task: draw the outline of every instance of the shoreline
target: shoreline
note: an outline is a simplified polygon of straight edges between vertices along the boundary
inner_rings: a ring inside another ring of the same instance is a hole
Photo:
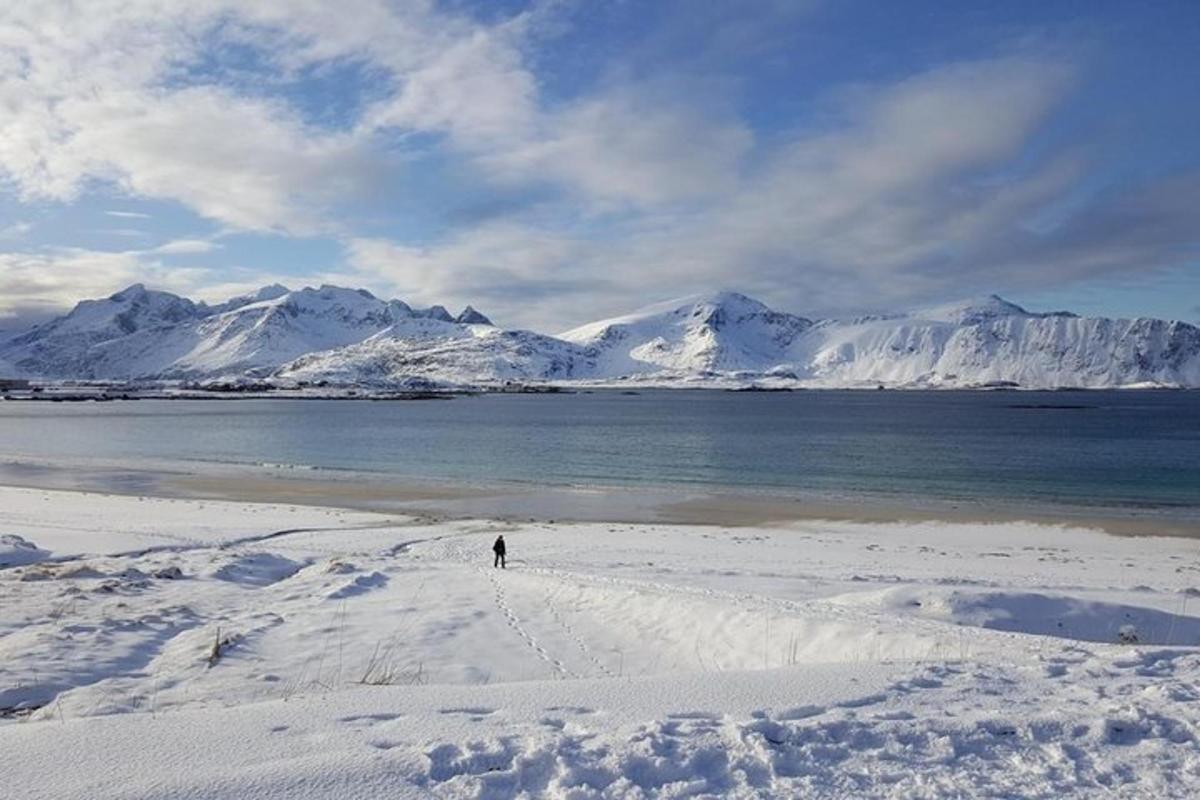
[[[111,464],[69,466],[13,461],[0,464],[0,486],[114,495],[292,505],[451,519],[485,519],[510,522],[645,524],[668,524],[731,527],[778,527],[805,521],[892,523],[998,524],[1024,522],[1045,526],[1093,529],[1114,535],[1200,538],[1200,517],[1170,509],[1032,504],[999,500],[992,502],[938,498],[806,495],[762,489],[727,489],[675,486],[566,486],[493,483],[489,485],[350,472],[295,475],[267,467],[243,465],[156,465],[136,468]]]
[[[651,382],[537,382],[514,385],[478,384],[448,385],[417,389],[385,385],[339,384],[322,387],[263,386],[251,388],[212,389],[176,386],[169,383],[130,387],[119,383],[75,381],[53,382],[34,382],[31,387],[0,390],[0,402],[29,403],[51,403],[194,400],[355,400],[370,401],[448,399],[486,394],[503,396],[592,393],[691,392],[701,391],[743,393],[829,392],[980,393],[1001,393],[1065,395],[1116,392],[1129,393],[1200,392],[1200,386],[1156,384],[1123,384],[1104,386],[1055,385],[1041,386],[974,384],[883,384],[873,381],[856,384],[799,383],[795,384],[763,383],[757,380],[733,380],[726,382],[690,382],[682,379],[677,381]]]

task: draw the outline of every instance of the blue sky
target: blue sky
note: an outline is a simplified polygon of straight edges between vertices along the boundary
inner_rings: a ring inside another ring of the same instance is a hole
[[[502,324],[552,331],[670,297],[724,287],[744,291],[782,309],[813,316],[858,314],[997,292],[1031,309],[1200,319],[1200,6],[1193,2],[866,2],[862,0],[754,0],[740,3],[616,0],[281,3],[44,0],[0,8],[0,328],[10,328],[136,281],[213,301],[269,283],[353,285],[418,304],[476,305]]]

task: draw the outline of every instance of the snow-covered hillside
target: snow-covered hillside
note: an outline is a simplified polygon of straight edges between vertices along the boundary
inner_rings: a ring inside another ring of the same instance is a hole
[[[288,380],[312,382],[328,381],[335,384],[392,385],[422,381],[451,386],[489,385],[511,381],[569,380],[578,374],[589,375],[592,364],[584,351],[560,340],[526,331],[506,331],[487,324],[470,324],[432,319],[403,319],[375,336],[352,346],[304,356],[281,368],[275,377]]]
[[[648,308],[634,314],[589,325],[565,333],[562,337],[595,353],[597,379],[637,376],[651,380],[700,378],[819,387],[887,386],[892,387],[967,387],[1010,383],[1029,388],[1087,387],[1092,388],[1138,385],[1200,386],[1200,329],[1186,323],[1147,319],[1121,320],[1083,318],[1064,312],[1036,314],[995,296],[902,314],[817,322],[773,311],[743,295],[723,293]]]
[[[326,286],[292,291],[276,285],[213,307],[137,285],[104,300],[81,302],[70,314],[0,345],[0,364],[18,376],[58,379],[191,379],[268,378],[283,382],[388,385],[490,386],[506,382],[731,386],[760,384],[782,387],[970,387],[1012,384],[1027,388],[1154,386],[1200,387],[1200,328],[1179,321],[1084,318],[1065,312],[1037,314],[994,296],[910,312],[844,320],[813,320],[773,310],[751,298],[730,291],[692,296],[576,328],[557,337],[498,328],[471,306],[455,317],[440,306],[417,310],[398,300],[382,300],[365,291]]]
[[[798,353],[798,369],[822,385],[881,384],[891,386],[969,386],[993,383],[1012,383],[1028,388],[1084,387],[1093,388],[1138,385],[1200,386],[1200,329],[1185,323],[1148,319],[1118,320],[1080,317],[1064,312],[1033,314],[995,296],[980,301],[957,304],[899,316],[819,323],[810,330],[804,343],[807,352]]]
[[[328,286],[290,291],[281,286],[266,287],[259,292],[210,307],[163,292],[149,291],[137,284],[106,299],[82,302],[70,313],[1,345],[0,356],[23,375],[58,379],[151,379],[233,377],[244,375],[265,376],[282,365],[307,354],[356,344],[402,321],[431,320],[453,324],[453,318],[440,306],[419,311],[398,300],[384,301],[365,291]],[[471,308],[463,313],[487,321]]]
[[[588,324],[562,334],[561,338],[595,352],[596,366],[595,377],[608,378],[633,375],[673,374],[682,377],[734,372],[770,373],[812,322],[803,318],[773,311],[758,301],[737,293],[721,292],[651,306],[629,315]]]

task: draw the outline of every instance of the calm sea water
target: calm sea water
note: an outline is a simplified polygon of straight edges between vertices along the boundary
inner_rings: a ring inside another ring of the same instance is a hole
[[[1057,504],[1200,509],[1200,392],[975,393],[857,392],[737,393],[713,391],[602,392],[554,395],[497,395],[414,402],[360,402],[307,400],[151,401],[74,404],[0,402],[0,458],[71,462],[97,458],[134,467],[150,460],[285,465],[382,473],[395,477],[567,485],[639,485],[731,488],[834,495],[976,500],[1002,499]]]

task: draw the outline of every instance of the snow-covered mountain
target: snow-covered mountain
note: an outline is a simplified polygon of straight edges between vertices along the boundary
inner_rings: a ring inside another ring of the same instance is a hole
[[[174,330],[195,324],[205,316],[207,310],[191,301],[166,292],[150,291],[139,283],[104,299],[81,301],[69,314],[39,326],[5,343],[0,349],[0,360],[6,361],[19,373],[36,377],[83,378],[101,377],[110,368],[111,348],[106,346],[116,342],[142,343],[153,348],[160,343],[150,339],[156,331]],[[123,363],[116,365],[117,370],[125,367]]]
[[[849,320],[816,321],[775,311],[744,295],[722,292],[653,305],[628,315],[589,324],[553,337],[467,325],[415,325],[412,319],[348,348],[306,356],[281,368],[276,375],[297,380],[384,384],[420,378],[455,384],[492,384],[510,380],[540,382],[642,383],[660,385],[740,385],[759,382],[781,386],[870,386],[951,388],[1006,384],[1037,388],[1151,385],[1200,387],[1200,329],[1185,323],[1149,319],[1119,320],[1082,318],[1065,312],[1036,314],[995,296],[906,313]]]
[[[222,313],[240,308],[258,302],[273,300],[289,293],[290,289],[280,284],[273,284],[264,287],[251,294],[238,296],[218,305],[207,307],[212,313]]]
[[[594,364],[581,349],[561,340],[527,331],[508,331],[486,324],[448,322],[438,319],[406,319],[360,343],[347,347],[304,356],[281,368],[275,376],[289,381],[320,382],[385,386],[419,382],[456,386],[494,385],[510,381],[523,382],[561,381],[594,376]]]
[[[593,352],[596,363],[595,377],[613,378],[622,376],[666,374],[682,377],[743,372],[765,373],[774,369],[813,322],[804,318],[773,311],[758,301],[737,293],[719,292],[650,306],[632,314],[588,324],[561,334],[560,338]]]
[[[964,387],[1010,383],[1029,388],[1085,387],[1092,388],[1135,385],[1200,386],[1200,329],[1185,323],[1149,319],[1119,320],[1082,318],[1066,312],[1035,314],[995,295],[901,314],[818,322],[772,311],[756,301],[735,293],[720,293],[650,307],[630,315],[587,325],[561,335],[564,339],[596,351],[599,379],[633,375],[688,378],[764,379],[775,384],[816,386]]]
[[[421,319],[453,321],[443,307],[417,310],[398,300],[384,301],[366,291],[327,286],[290,291],[277,285],[212,307],[136,285],[105,299],[81,302],[71,313],[0,345],[0,357],[25,376],[56,379],[159,379],[264,376],[305,354],[353,345],[388,329],[399,321]]]
[[[809,331],[799,363],[817,383],[838,385],[879,384],[891,386],[970,386],[993,383],[1010,383],[1029,388],[1081,387],[1094,388],[1143,384],[1200,387],[1200,329],[1186,323],[1147,319],[1120,320],[1080,317],[1063,311],[1036,315],[998,297],[991,297],[892,317],[820,322]]]
[[[0,364],[20,376],[59,379],[190,379],[269,378],[276,381],[391,386],[431,383],[459,386],[487,386],[506,382],[677,385],[968,387],[1003,384],[1034,388],[1150,385],[1200,387],[1200,328],[1179,321],[1084,318],[1065,312],[1036,314],[995,296],[910,312],[843,320],[813,320],[772,310],[756,300],[731,292],[692,296],[580,327],[555,337],[499,328],[470,306],[455,317],[440,306],[417,310],[398,300],[382,300],[365,291],[326,286],[291,291],[275,285],[212,307],[136,285],[107,299],[81,302],[71,313],[0,345]]]

